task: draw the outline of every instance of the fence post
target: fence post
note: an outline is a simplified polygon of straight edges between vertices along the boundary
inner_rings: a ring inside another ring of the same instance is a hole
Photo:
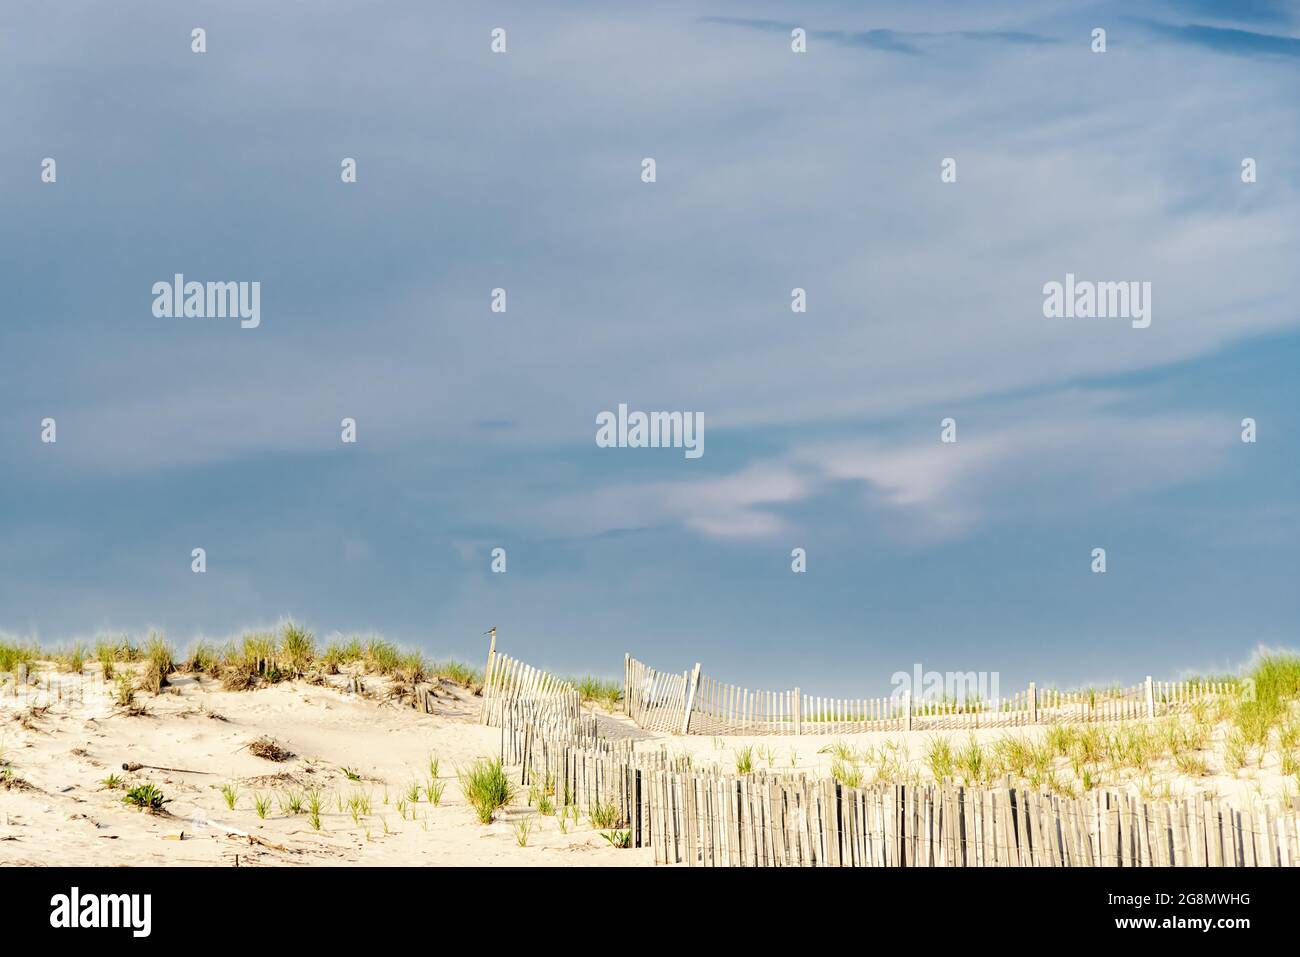
[[[623,692],[624,709],[626,714],[632,718],[631,691],[631,680],[630,676],[631,672],[630,653],[625,652],[625,662]]]
[[[1153,681],[1151,676],[1145,677],[1145,690],[1147,713],[1148,718],[1155,718],[1155,707]]]
[[[492,675],[495,655],[496,628],[492,627],[489,631],[490,636],[490,648],[485,668],[483,702],[480,721],[486,723],[488,719],[488,711],[492,685]]]
[[[904,694],[905,708],[905,730],[909,731],[912,730],[913,709],[912,702],[912,693],[910,689]]]
[[[692,673],[690,678],[685,701],[683,721],[681,732],[684,736],[689,733],[690,718],[701,669],[701,664],[697,662]]]
[[[1038,723],[1038,699],[1035,682],[1030,682],[1028,689],[1028,701],[1030,713],[1030,721],[1033,725]]]
[[[797,686],[793,691],[792,701],[793,705],[793,722],[795,735],[800,735],[802,732],[802,706],[800,689]]]

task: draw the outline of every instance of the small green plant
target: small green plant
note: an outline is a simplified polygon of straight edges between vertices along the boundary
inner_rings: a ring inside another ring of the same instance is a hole
[[[857,765],[835,758],[832,763],[832,778],[847,787],[861,787],[864,782],[862,771]]]
[[[1227,735],[1224,744],[1224,756],[1227,769],[1235,773],[1239,771],[1249,762],[1249,745],[1244,735],[1239,731],[1234,730]]]
[[[956,765],[962,776],[964,782],[968,787],[975,786],[982,782],[989,767],[982,749],[972,734],[966,746],[960,749],[956,756]],[[1045,747],[1041,753],[1047,755],[1051,754]]]
[[[517,845],[521,847],[526,847],[534,825],[534,819],[531,815],[514,823],[513,827]]]
[[[113,696],[115,705],[120,708],[131,709],[135,703],[135,694],[133,684],[129,675],[125,673],[120,673],[116,676]]]
[[[468,803],[474,808],[480,823],[490,823],[497,809],[504,807],[513,800],[515,793],[514,785],[508,779],[501,760],[483,758],[476,761],[467,769],[459,775],[461,789]]]
[[[591,821],[594,828],[599,829],[617,828],[622,822],[617,806],[613,802],[603,803],[598,802],[592,806],[590,813]]]
[[[66,665],[67,670],[75,674],[79,674],[84,670],[86,657],[84,645],[77,641],[66,654],[62,662]]]
[[[625,849],[631,847],[631,831],[627,829],[617,829],[610,831],[602,832],[602,837],[612,846],[616,848]]]
[[[545,816],[552,816],[555,812],[555,807],[554,802],[550,795],[543,793],[538,797],[537,805],[539,813]]]
[[[843,741],[837,740],[819,751],[819,753],[830,753],[834,758],[847,763],[856,763],[858,756],[855,750],[849,745]]]
[[[1194,777],[1202,777],[1209,773],[1207,763],[1204,758],[1194,753],[1188,752],[1178,753],[1175,759],[1176,768],[1183,774]]]
[[[1283,751],[1280,756],[1280,770],[1283,775],[1288,776],[1293,776],[1300,773],[1300,753],[1293,751]]]
[[[115,774],[111,773],[100,783],[108,790],[114,790],[122,787],[123,782],[121,778]]]
[[[441,802],[445,787],[445,781],[435,778],[431,778],[426,785],[426,796],[429,803],[434,806],[439,806]]]
[[[313,789],[307,792],[306,799],[306,805],[309,823],[312,828],[316,830],[321,830],[321,820],[322,798],[321,792],[317,789]]]
[[[117,656],[117,645],[111,642],[100,640],[95,643],[94,656],[101,666],[102,676],[106,681],[112,679],[114,675],[114,666]]]
[[[361,781],[363,776],[355,769],[347,766],[340,767],[348,781]]]
[[[257,793],[253,798],[255,810],[259,819],[265,819],[271,804],[271,798],[269,794]]]
[[[929,745],[926,758],[931,774],[936,782],[942,783],[953,777],[955,766],[954,754],[950,742],[945,738],[934,738]]]
[[[239,796],[239,791],[237,785],[233,782],[228,782],[222,786],[221,792],[228,808],[232,810],[235,809]]]
[[[406,793],[406,797],[409,803],[414,804],[419,802],[421,788],[417,781],[412,781],[408,786]]]
[[[754,750],[753,746],[747,746],[739,749],[736,753],[736,769],[738,774],[751,774],[753,771],[753,764]]]
[[[123,802],[134,806],[143,811],[157,812],[162,810],[164,805],[170,802],[153,783],[145,783],[133,787],[128,790],[123,798]]]

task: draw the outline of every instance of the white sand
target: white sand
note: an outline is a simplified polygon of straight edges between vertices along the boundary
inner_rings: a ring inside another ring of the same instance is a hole
[[[83,703],[58,702],[37,717],[10,696],[0,697],[0,744],[15,776],[31,784],[32,790],[0,789],[0,865],[124,865],[237,864],[492,865],[652,864],[650,849],[613,849],[584,818],[561,834],[557,821],[525,806],[527,790],[490,825],[479,825],[455,781],[456,766],[499,753],[499,730],[476,724],[478,700],[457,689],[446,688],[437,715],[420,714],[410,708],[297,681],[249,692],[225,692],[213,681],[173,675],[178,694],[136,695],[149,711],[140,717],[113,713],[106,685],[97,678],[85,681]],[[257,818],[253,794],[322,788],[327,799],[320,832],[310,828],[306,814],[285,815],[273,799],[266,820]],[[122,803],[122,790],[107,790],[100,782],[112,772],[130,783],[154,782],[170,800],[164,816],[142,813]],[[431,806],[424,795],[403,821],[395,804],[412,781],[425,782],[429,753],[436,753],[446,785],[441,806]],[[251,755],[245,747],[266,734],[297,755],[282,764]],[[371,794],[371,814],[358,825],[335,801],[359,791]],[[282,851],[223,834],[199,820],[217,822],[287,848]],[[536,815],[527,847],[518,847],[513,822]],[[235,781],[240,791],[235,810],[228,809],[220,788]],[[125,761],[187,770],[123,772]],[[365,781],[348,781],[343,766],[361,772]],[[381,690],[385,684],[372,677],[366,687]]]

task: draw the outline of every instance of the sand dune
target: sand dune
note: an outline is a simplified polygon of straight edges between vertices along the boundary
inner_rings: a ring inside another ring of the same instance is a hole
[[[343,691],[342,675],[323,687],[296,680],[249,692],[226,692],[213,680],[174,674],[169,691],[138,697],[147,711],[133,717],[113,707],[109,686],[97,677],[82,679],[78,701],[73,677],[57,675],[48,700],[32,706],[8,695],[0,700],[0,741],[12,775],[10,788],[0,787],[0,865],[340,865],[488,865],[649,864],[649,851],[613,849],[587,821],[569,822],[563,834],[557,821],[525,806],[526,791],[490,825],[479,825],[456,786],[455,767],[498,752],[499,731],[477,724],[477,700],[458,687],[440,686],[433,715],[385,699],[386,681],[366,678],[370,698]],[[100,783],[113,772],[127,783],[155,782],[169,801],[163,814],[143,813],[122,803],[123,791]],[[397,803],[412,782],[425,783],[429,754],[436,754],[446,786],[440,806],[431,806],[425,794],[400,817]],[[283,814],[275,797],[312,788],[324,792],[320,831],[311,828],[304,814]],[[295,754],[279,763],[252,755],[247,747],[265,735]],[[337,804],[355,794],[369,795],[371,813],[357,821]],[[517,846],[514,822],[531,815],[535,821],[526,847]],[[256,794],[272,796],[267,818],[260,820],[252,803]],[[235,809],[228,809],[221,787],[233,783],[239,791]],[[123,763],[180,769],[122,771]],[[348,780],[344,767],[362,775],[360,781]]]
[[[480,824],[461,792],[456,770],[500,753],[501,731],[479,723],[481,698],[449,680],[433,682],[432,714],[415,710],[401,685],[385,677],[344,672],[232,692],[212,677],[172,673],[160,694],[136,692],[136,708],[121,707],[95,663],[77,675],[42,666],[37,681],[21,686],[10,678],[0,690],[0,865],[585,865],[653,865],[651,850],[614,848],[589,819],[540,814],[524,786],[490,824]],[[956,746],[977,739],[984,748],[1009,735],[1041,741],[1048,729],[810,735],[760,738],[663,735],[640,730],[622,715],[596,711],[601,735],[635,740],[635,747],[691,756],[692,767],[733,773],[742,754],[755,769],[824,777],[850,764],[869,779],[887,754],[894,773],[918,781],[928,777],[926,754],[933,739],[946,737]],[[1184,775],[1168,761],[1143,775],[1121,774],[1101,784],[1133,791],[1157,786],[1175,798],[1208,791],[1241,806],[1262,802],[1292,803],[1296,783],[1270,751],[1254,766],[1234,772],[1224,765],[1225,723],[1206,733],[1199,774]],[[144,813],[122,802],[125,788],[150,782],[167,798],[163,813]],[[289,799],[313,792],[320,796],[319,829]],[[434,805],[427,790],[431,756],[437,758],[442,800]],[[290,755],[279,761],[254,753],[258,741],[271,741]],[[520,846],[518,827],[529,823],[526,845]]]

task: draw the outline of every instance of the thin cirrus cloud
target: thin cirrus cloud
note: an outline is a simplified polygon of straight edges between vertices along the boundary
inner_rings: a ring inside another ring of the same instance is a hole
[[[796,28],[804,28],[810,38],[826,40],[843,47],[858,47],[913,56],[923,55],[927,45],[933,41],[956,40],[1024,45],[1047,44],[1056,42],[1054,38],[1032,32],[1005,30],[920,31],[878,28],[855,31],[836,29],[811,29],[799,23],[757,18],[713,16],[698,18],[701,23],[738,27],[768,32],[789,33]]]
[[[550,504],[541,514],[552,528],[582,528],[587,535],[636,528],[675,526],[706,539],[729,540],[777,538],[801,527],[787,512],[792,506],[812,504],[844,483],[859,488],[861,508],[877,513],[897,544],[932,546],[970,536],[993,524],[1027,519],[1046,520],[1115,503],[1128,503],[1150,493],[1211,477],[1222,465],[1236,435],[1229,421],[1206,415],[1169,414],[1127,418],[1101,411],[1073,412],[1062,407],[1057,414],[1029,417],[984,431],[967,428],[956,443],[942,444],[936,438],[908,442],[855,439],[799,444],[786,453],[755,462],[724,475],[695,479],[605,485],[577,501]],[[1018,419],[1016,413],[993,420]]]
[[[1295,62],[1300,59],[1300,38],[1286,35],[1200,24],[1171,24],[1148,20],[1134,20],[1147,30],[1158,36],[1171,41],[1193,45],[1216,52],[1245,57]]]
[[[1293,21],[1297,13],[1295,5],[1291,0],[1167,0],[1167,5],[1177,12],[1200,17],[1207,17],[1241,22],[1283,24]]]

